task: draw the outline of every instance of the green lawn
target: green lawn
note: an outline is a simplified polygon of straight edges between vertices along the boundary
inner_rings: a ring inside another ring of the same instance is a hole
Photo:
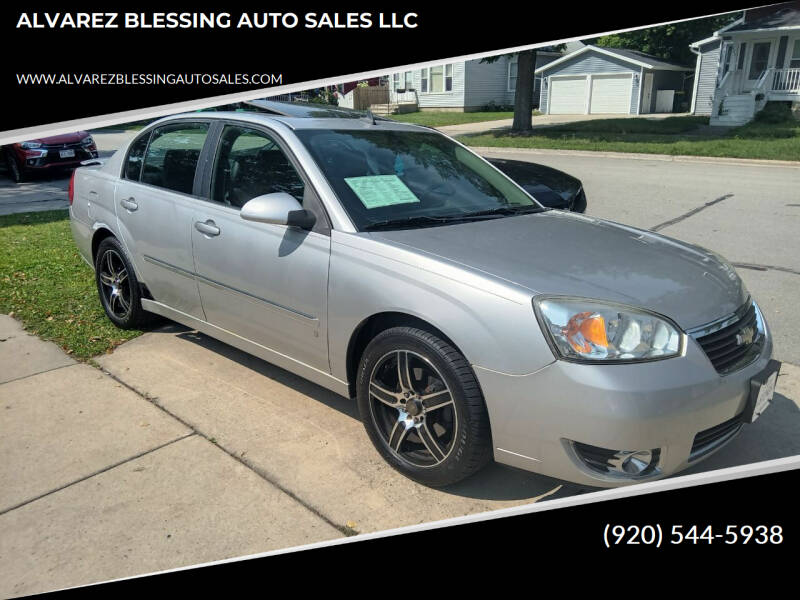
[[[126,331],[118,329],[107,319],[98,298],[92,269],[80,258],[71,235],[67,210],[60,210],[4,216],[0,216],[0,313],[11,314],[22,322],[27,330],[45,339],[54,341],[75,358],[84,359],[109,351],[122,342],[140,335],[141,331]]]
[[[393,115],[389,115],[392,119],[404,122],[433,127],[499,120],[513,118],[513,112],[434,112],[421,111],[417,112]]]
[[[645,119],[608,119],[584,121],[537,129],[530,134],[515,134],[505,131],[476,135],[465,135],[460,137],[461,142],[474,146],[582,150],[705,156],[800,161],[800,122],[790,121],[769,124],[755,121],[745,126],[722,131],[709,131],[701,126],[707,123],[707,118],[688,116],[655,120]]]

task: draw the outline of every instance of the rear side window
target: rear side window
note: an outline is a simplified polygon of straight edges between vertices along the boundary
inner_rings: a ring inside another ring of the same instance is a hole
[[[149,133],[136,139],[129,149],[125,165],[124,174],[124,178],[136,181],[139,181],[141,173],[143,160],[147,144],[150,138]]]
[[[208,131],[208,123],[177,123],[163,126],[154,130],[144,160],[141,181],[148,184],[187,194],[192,193],[195,174],[201,151],[204,145]]]

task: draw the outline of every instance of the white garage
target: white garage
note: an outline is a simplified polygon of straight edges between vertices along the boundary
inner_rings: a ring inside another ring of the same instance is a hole
[[[675,98],[686,103],[691,100],[684,87],[691,91],[690,68],[670,63],[649,55],[634,50],[591,46],[586,46],[547,64],[534,71],[543,80],[540,89],[540,109],[549,114],[640,114],[654,112],[672,112],[673,107],[678,105]],[[673,90],[673,103],[669,106],[656,103],[656,96],[666,90]]]
[[[612,75],[590,75],[591,85],[591,91],[589,112],[593,114],[629,114],[632,92],[632,74],[614,74]]]
[[[587,76],[570,76],[553,78],[551,84],[549,114],[566,114],[581,113],[585,112],[585,107],[587,87]]]
[[[587,112],[594,114],[628,114],[630,110],[630,105],[632,93],[632,74],[608,74],[601,75],[553,76],[550,81],[549,114],[582,114]]]

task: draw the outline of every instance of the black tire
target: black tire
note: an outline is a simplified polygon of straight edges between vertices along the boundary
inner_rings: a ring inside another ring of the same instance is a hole
[[[102,240],[97,250],[95,261],[95,279],[101,303],[109,319],[118,327],[124,329],[138,329],[152,322],[152,313],[147,313],[141,306],[141,289],[132,265],[120,243],[116,238],[110,236]]]
[[[13,155],[11,151],[5,151],[5,160],[9,175],[10,178],[16,183],[20,183],[25,181],[27,177],[27,171],[21,166]]]
[[[488,415],[479,385],[469,364],[460,352],[442,339],[421,329],[409,327],[395,327],[382,332],[371,341],[362,355],[357,375],[357,400],[362,421],[369,436],[378,451],[391,466],[413,480],[431,487],[440,487],[455,483],[475,473],[490,461],[492,454],[491,434]],[[402,383],[400,372],[405,372],[408,385]]]

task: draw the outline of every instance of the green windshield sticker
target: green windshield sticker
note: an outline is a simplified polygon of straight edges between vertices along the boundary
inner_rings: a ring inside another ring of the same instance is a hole
[[[375,176],[368,176],[343,178],[367,209],[377,208],[400,204],[415,203],[421,202],[397,175],[379,175]]]

